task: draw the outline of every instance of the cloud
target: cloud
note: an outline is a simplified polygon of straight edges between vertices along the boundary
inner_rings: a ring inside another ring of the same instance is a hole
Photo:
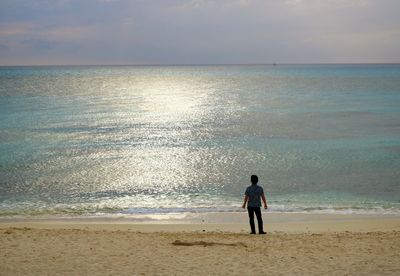
[[[0,25],[0,37],[8,36],[12,36],[25,35],[29,33],[33,28],[34,30],[34,25],[25,23],[14,23],[10,24]]]
[[[356,0],[352,1],[338,0],[288,0],[284,1],[272,0],[172,0],[168,1],[160,0],[40,0],[34,1],[12,0],[2,0],[0,4],[0,49],[1,63],[23,63],[24,59],[29,62],[64,63],[75,62],[85,64],[121,63],[126,64],[149,63],[262,63],[283,62],[287,63],[304,62],[359,62],[400,61],[400,54],[394,50],[399,44],[400,20],[396,13],[400,8],[400,2],[393,0]]]
[[[350,0],[352,1],[344,0],[322,0],[324,1],[318,0],[285,0],[284,2],[286,5],[293,6],[309,8],[318,8],[325,7],[336,8],[334,9],[340,8],[338,9],[344,8],[361,7],[369,5],[373,0]]]

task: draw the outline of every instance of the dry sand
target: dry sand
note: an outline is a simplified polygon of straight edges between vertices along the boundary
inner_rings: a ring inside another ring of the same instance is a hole
[[[270,231],[267,235],[247,235],[247,224],[137,224],[122,222],[78,222],[49,220],[45,221],[1,221],[0,226],[0,275],[400,275],[400,219],[395,217],[385,218],[362,218],[351,216],[339,218],[324,216],[324,220],[310,219],[308,228],[306,220],[281,222],[269,227]]]

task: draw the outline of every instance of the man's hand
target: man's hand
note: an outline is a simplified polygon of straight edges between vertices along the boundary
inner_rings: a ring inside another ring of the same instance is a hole
[[[264,209],[268,209],[268,206],[266,205],[265,204]]]
[[[246,195],[245,195],[242,207],[244,209],[246,206],[247,201],[248,203],[249,197]]]

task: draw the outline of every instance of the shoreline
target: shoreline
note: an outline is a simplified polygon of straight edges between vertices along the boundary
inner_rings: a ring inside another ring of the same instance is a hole
[[[61,217],[52,217],[0,218],[0,229],[10,227],[21,228],[25,227],[29,228],[46,229],[91,229],[114,230],[123,230],[147,232],[224,232],[245,233],[249,230],[247,212],[210,212],[208,213],[197,213],[138,215],[112,216]],[[358,232],[391,231],[400,231],[400,216],[396,215],[383,215],[337,214],[271,213],[263,212],[264,227],[267,232],[304,233],[345,232],[343,231]]]

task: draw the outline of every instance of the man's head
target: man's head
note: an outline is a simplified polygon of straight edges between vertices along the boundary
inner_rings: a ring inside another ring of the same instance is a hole
[[[251,178],[251,183],[254,185],[258,183],[258,177],[256,175],[252,175]]]

